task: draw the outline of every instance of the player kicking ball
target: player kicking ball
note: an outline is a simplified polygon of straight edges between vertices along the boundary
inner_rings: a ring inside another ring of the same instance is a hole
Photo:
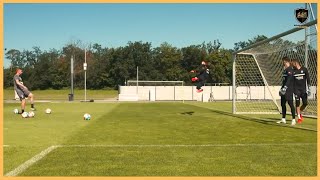
[[[22,69],[17,69],[13,79],[14,84],[14,88],[16,92],[20,99],[21,103],[21,112],[18,112],[18,114],[22,114],[24,112],[26,103],[26,98],[30,98],[31,106],[31,110],[35,111],[36,109],[34,107],[34,97],[33,95],[28,89],[24,84],[23,86],[22,78],[20,77],[23,72]]]
[[[307,107],[308,103],[307,97],[311,95],[310,86],[310,79],[308,69],[302,66],[301,66],[300,62],[296,59],[292,59],[292,64],[294,68],[294,91],[296,102],[296,110],[298,117],[298,123],[302,123],[303,119],[301,112]],[[300,99],[302,99],[302,105],[300,108]]]
[[[202,86],[204,86],[205,81],[208,79],[209,75],[209,71],[207,63],[204,61],[202,61],[199,69],[200,69],[197,76],[192,78],[192,82],[196,83],[196,88],[198,93],[203,92]],[[194,70],[190,71],[193,73],[197,73],[198,72]]]
[[[292,66],[291,67],[290,59],[286,57],[284,57],[283,59],[282,57],[283,65],[284,65],[283,78],[282,86],[279,92],[279,94],[281,97],[282,115],[282,119],[276,123],[282,123],[286,124],[286,103],[287,101],[289,105],[291,110],[292,118],[291,125],[295,125],[296,124],[295,115],[295,108],[293,103],[294,83],[294,77],[293,79],[294,70]]]

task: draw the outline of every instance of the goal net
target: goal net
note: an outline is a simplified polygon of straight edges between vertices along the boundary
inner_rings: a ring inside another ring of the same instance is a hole
[[[317,115],[317,30],[316,28],[317,20],[308,23],[301,27],[297,27],[268,39],[257,43],[234,53],[233,70],[233,113],[243,113],[247,114],[254,113],[258,114],[277,113],[281,113],[281,108],[279,92],[282,84],[282,76],[283,70],[282,57],[288,57],[291,59],[298,59],[303,66],[308,68],[311,82],[311,96],[308,96],[308,105],[304,112],[306,115],[315,116]]]

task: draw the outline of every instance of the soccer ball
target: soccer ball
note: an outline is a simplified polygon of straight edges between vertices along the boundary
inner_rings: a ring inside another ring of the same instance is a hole
[[[35,116],[35,113],[32,111],[31,110],[28,114],[28,118],[29,117],[31,118]]]
[[[28,112],[24,112],[20,115],[24,118],[27,118],[28,116]]]
[[[19,112],[19,110],[18,109],[14,109],[13,113],[14,112],[16,114],[20,113]]]
[[[84,117],[84,120],[90,120],[91,119],[91,115],[87,113],[85,113],[83,117]]]
[[[47,108],[45,111],[46,114],[51,114],[51,109]]]

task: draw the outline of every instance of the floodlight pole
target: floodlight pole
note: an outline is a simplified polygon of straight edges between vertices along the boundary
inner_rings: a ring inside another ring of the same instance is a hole
[[[72,102],[73,98],[74,91],[73,86],[73,81],[74,71],[74,66],[73,68],[74,64],[73,54],[71,57],[71,93],[70,97],[71,95],[70,99]]]
[[[86,72],[87,68],[86,57],[86,48],[85,50],[85,63],[83,65],[84,70],[85,74],[85,82],[84,86],[85,90],[85,103],[87,98],[86,85]]]
[[[137,71],[136,84],[137,88],[136,89],[136,94],[138,94],[138,77],[139,79],[138,73],[139,69],[138,71],[138,65],[137,67]]]

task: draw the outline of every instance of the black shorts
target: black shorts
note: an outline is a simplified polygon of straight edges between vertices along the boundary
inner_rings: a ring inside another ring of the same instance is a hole
[[[199,78],[199,81],[204,81],[208,79],[208,74],[204,73],[203,74],[199,74],[197,77]]]
[[[28,97],[31,92],[28,90],[15,89],[16,92],[20,99],[20,101]]]
[[[305,90],[300,90],[302,89],[298,90],[295,90],[295,94],[294,92],[295,96],[296,101],[297,100],[300,100],[300,98],[304,98],[307,97],[307,94]]]
[[[293,100],[293,95],[294,95],[293,91],[287,91],[284,96],[286,97],[284,98],[288,101],[289,100]]]

